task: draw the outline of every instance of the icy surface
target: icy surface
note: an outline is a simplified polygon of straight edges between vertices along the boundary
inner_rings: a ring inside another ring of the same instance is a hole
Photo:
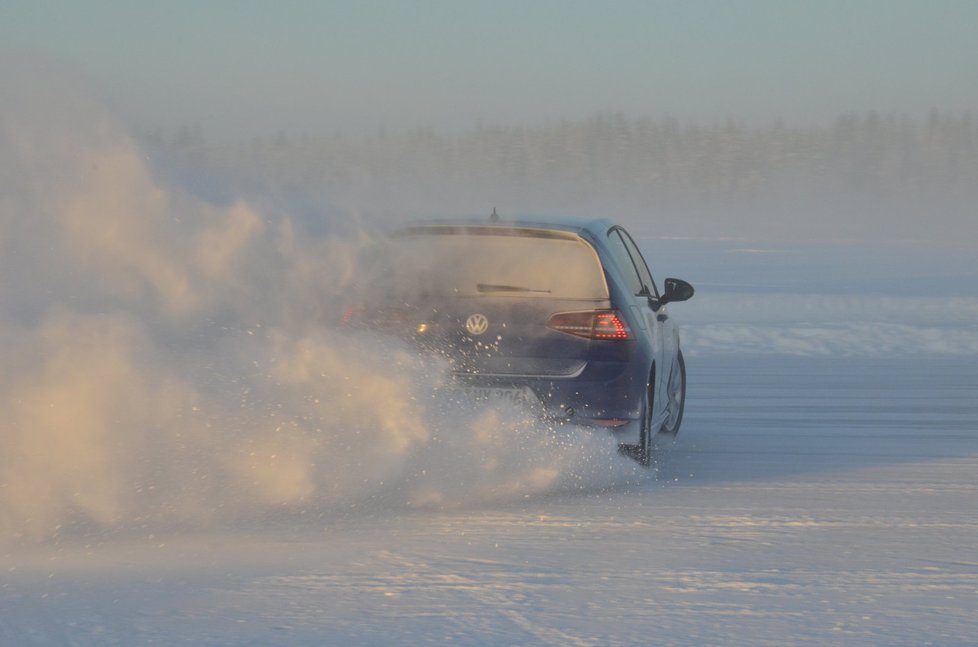
[[[656,470],[647,472],[620,456],[600,433],[547,426],[521,411],[464,404],[443,393],[444,367],[377,338],[337,331],[363,238],[351,213],[329,218],[315,232],[277,208],[243,200],[208,201],[160,177],[138,145],[97,101],[63,82],[0,95],[0,218],[0,406],[0,645],[268,644],[643,645],[974,645],[978,639],[978,295],[974,239],[954,244],[834,244],[642,238],[655,277],[680,276],[698,286],[694,300],[669,307],[682,328],[690,379],[686,417],[678,442],[660,449]]]
[[[578,492],[573,489],[506,503],[442,511],[377,510],[336,512],[313,517],[264,515],[229,529],[198,528],[59,541],[5,552],[0,598],[0,644],[281,644],[786,645],[969,645],[978,632],[977,402],[978,368],[961,360],[693,359],[688,363],[692,382],[685,430],[675,445],[661,452],[658,478],[636,485]]]

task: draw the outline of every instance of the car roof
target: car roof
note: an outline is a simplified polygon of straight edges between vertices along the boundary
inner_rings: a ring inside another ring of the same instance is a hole
[[[608,219],[565,216],[521,216],[514,218],[503,218],[494,219],[487,217],[474,217],[427,219],[411,223],[401,229],[403,231],[431,227],[469,227],[509,229],[538,229],[560,231],[579,234],[585,232],[589,233],[596,237],[602,236],[615,224]]]

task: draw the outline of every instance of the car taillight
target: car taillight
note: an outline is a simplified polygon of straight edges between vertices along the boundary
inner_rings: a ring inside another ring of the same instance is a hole
[[[553,314],[548,323],[548,327],[555,330],[583,338],[602,340],[627,340],[632,339],[631,330],[616,310],[598,310],[594,311],[569,312]]]
[[[420,334],[427,332],[430,326],[425,322],[417,322],[417,314],[405,308],[393,307],[379,308],[362,304],[354,304],[347,307],[344,311],[342,319],[343,324],[351,327],[364,328],[385,331],[401,331],[410,330]]]
[[[344,312],[342,320],[344,324],[350,324],[362,320],[366,309],[364,305],[360,304],[355,304],[347,307]]]

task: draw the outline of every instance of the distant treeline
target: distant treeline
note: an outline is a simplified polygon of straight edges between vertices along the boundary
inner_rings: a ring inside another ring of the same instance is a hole
[[[211,146],[193,129],[147,136],[147,144],[227,173],[252,188],[299,193],[320,204],[379,218],[490,212],[595,214],[626,220],[650,235],[819,235],[826,237],[868,236],[885,227],[889,237],[953,237],[953,229],[972,223],[978,213],[978,129],[971,115],[932,111],[925,119],[867,113],[843,115],[829,126],[753,128],[732,121],[709,126],[689,125],[672,118],[631,118],[618,114],[532,127],[479,127],[455,135],[431,130],[367,136],[262,136],[237,145]]]

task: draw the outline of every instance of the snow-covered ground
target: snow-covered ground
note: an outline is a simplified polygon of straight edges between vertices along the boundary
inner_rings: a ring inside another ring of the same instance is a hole
[[[257,501],[253,511],[220,516],[120,517],[122,521],[77,520],[68,528],[0,543],[0,645],[220,644],[693,645],[972,645],[978,643],[978,286],[970,250],[951,247],[753,244],[742,241],[645,241],[656,274],[686,277],[700,288],[693,301],[671,307],[683,327],[690,381],[686,417],[678,442],[661,450],[656,473],[643,474],[592,439],[574,437],[573,459],[524,439],[538,430],[452,414],[437,434],[492,436],[493,448],[511,442],[520,452],[490,452],[477,461],[468,442],[432,444],[432,457],[394,464],[403,487],[422,499],[402,498],[378,470],[343,477],[342,486],[361,492],[334,497],[316,490],[305,507]],[[523,466],[510,472],[497,462],[512,461]]]
[[[168,175],[92,93],[61,79],[35,83],[29,73],[0,96],[0,485],[0,645],[268,644],[647,645],[973,645],[978,643],[978,275],[975,240],[883,242],[899,235],[881,231],[876,243],[661,239],[652,221],[634,226],[659,281],[670,275],[690,280],[699,289],[695,299],[669,308],[681,325],[690,376],[686,419],[676,444],[660,448],[656,471],[642,471],[596,432],[550,428],[518,411],[464,405],[431,392],[444,378],[443,367],[376,339],[336,332],[365,238],[354,213],[300,219],[277,199],[201,196]]]

